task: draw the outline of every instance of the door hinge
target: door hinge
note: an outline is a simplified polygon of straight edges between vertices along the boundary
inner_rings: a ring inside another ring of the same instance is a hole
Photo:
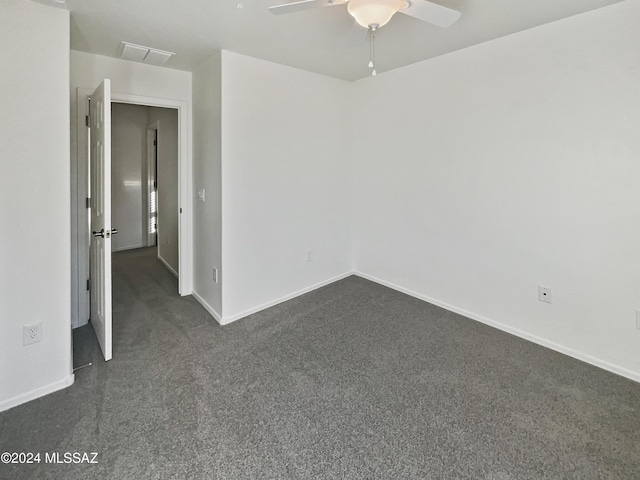
[[[86,288],[87,291],[91,290],[90,289],[90,279],[87,279]]]
[[[154,140],[153,145],[156,146],[157,146],[157,142],[158,141]]]
[[[90,119],[89,115],[86,115],[85,118],[85,122],[87,127],[91,126],[90,125]]]
[[[182,214],[182,208],[180,208],[179,211],[180,214]]]
[[[157,183],[155,180],[153,183],[154,188],[157,188]]]
[[[90,197],[87,197],[86,200],[86,207],[87,209],[91,208],[90,205]]]

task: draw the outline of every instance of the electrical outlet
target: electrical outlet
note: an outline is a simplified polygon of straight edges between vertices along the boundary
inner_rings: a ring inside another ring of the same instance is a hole
[[[539,301],[551,304],[552,302],[552,297],[551,288],[549,287],[544,287],[540,285],[539,284],[538,289]]]
[[[213,270],[213,279],[214,283],[218,283],[218,272],[217,268],[214,267]]]
[[[640,310],[636,310],[636,327],[639,331],[640,329]]]
[[[203,202],[205,202],[205,188],[198,190],[198,195],[199,199]]]
[[[308,263],[312,262],[313,258],[313,251],[311,250],[307,250],[306,255],[306,262]]]
[[[24,346],[39,342],[42,340],[42,323],[37,323],[39,324],[27,325],[23,326],[23,344]]]

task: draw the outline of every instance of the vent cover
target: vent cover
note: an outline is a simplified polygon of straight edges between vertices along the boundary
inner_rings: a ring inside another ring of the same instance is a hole
[[[120,58],[127,60],[145,63],[160,66],[165,64],[175,53],[156,49],[149,47],[134,44],[122,41],[122,46],[120,56]]]

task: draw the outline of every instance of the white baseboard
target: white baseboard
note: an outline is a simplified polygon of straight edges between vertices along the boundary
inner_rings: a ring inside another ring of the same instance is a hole
[[[70,386],[74,383],[75,377],[73,373],[64,379],[17,396],[4,401],[0,403],[0,412],[4,411],[30,401]]]
[[[241,312],[224,318],[220,325],[226,325],[232,322],[274,306],[312,291],[350,276],[354,274],[352,270],[339,275],[312,285],[265,303],[264,303]]]
[[[146,245],[142,243],[140,244],[127,246],[123,246],[112,250],[112,252],[118,252],[128,250],[137,249],[146,247]]]
[[[191,295],[209,312],[218,323],[222,325],[222,318],[220,314],[210,305],[199,295],[194,291],[192,291]]]
[[[72,330],[82,327],[88,324],[89,323],[89,319],[85,319],[85,320],[80,321],[74,326],[72,326]]]
[[[160,260],[169,271],[177,278],[179,278],[179,276],[177,272],[169,265],[169,263],[158,254],[158,260]]]
[[[364,273],[356,270],[355,275],[419,299],[474,320],[514,335],[542,346],[611,372],[637,382],[640,382],[640,373],[619,366],[585,353],[532,334],[522,330],[506,325],[483,316],[432,298],[409,289]]]

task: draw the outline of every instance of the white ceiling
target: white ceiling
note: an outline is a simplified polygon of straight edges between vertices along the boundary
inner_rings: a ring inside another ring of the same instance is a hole
[[[41,3],[67,9],[71,12],[71,49],[117,57],[121,40],[177,53],[165,66],[171,68],[191,71],[209,58],[215,49],[223,49],[347,80],[354,80],[370,75],[367,31],[356,24],[343,5],[321,8],[285,15],[272,15],[266,7],[287,1],[271,0],[68,0],[64,5],[52,0],[35,0]],[[388,24],[379,30],[376,43],[378,72],[383,72],[556,20],[618,2],[619,0],[434,0],[439,4],[462,11],[462,18],[449,29],[441,29],[402,14],[396,14]]]

